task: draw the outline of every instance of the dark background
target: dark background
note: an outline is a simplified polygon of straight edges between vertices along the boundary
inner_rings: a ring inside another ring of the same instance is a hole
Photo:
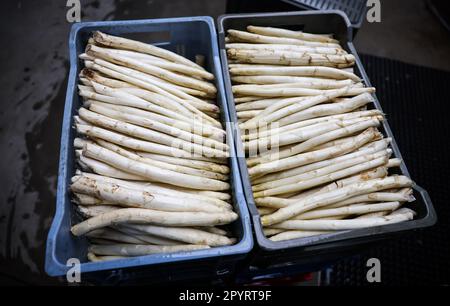
[[[0,284],[54,284],[58,281],[47,277],[43,269],[46,237],[54,213],[61,123],[63,112],[68,70],[68,35],[71,25],[66,20],[66,1],[8,1],[3,1],[0,13],[0,30],[2,41],[0,52],[1,73],[0,80]],[[382,22],[371,24],[365,23],[357,35],[355,44],[359,53],[397,60],[416,65],[450,71],[450,34],[427,7],[425,0],[382,0]],[[442,160],[449,157],[436,150],[448,145],[448,123],[444,112],[447,105],[442,104],[441,117],[425,111],[433,105],[420,105],[405,113],[396,114],[395,119],[402,120],[402,125],[391,124],[403,154],[411,154],[406,163],[415,179],[415,174],[421,179],[417,182],[429,190],[439,215],[439,205],[446,205],[439,199],[445,199],[448,168],[443,166]],[[94,1],[82,0],[82,21],[135,19],[203,15],[208,15],[215,18],[227,11],[227,0],[202,0]],[[354,258],[342,262],[334,268],[332,275],[337,283],[351,283],[349,275],[356,274],[347,267],[352,266],[364,276],[361,263]],[[414,143],[403,130],[408,129],[408,125],[434,129],[432,134],[421,137],[431,143]],[[440,240],[427,244],[426,239],[431,235],[426,233],[419,236],[426,248],[434,248],[439,259],[427,253],[420,259],[426,261],[441,260],[446,263],[448,252],[440,253],[436,245]],[[398,272],[401,279],[415,273],[413,268],[406,269],[400,260],[392,264],[391,271],[408,271]],[[261,8],[253,11],[266,11],[270,6],[278,7],[279,3],[274,0],[258,1]],[[429,168],[434,168],[437,177],[428,181],[426,175],[420,172],[424,164]],[[450,283],[445,266],[438,278],[438,283]],[[404,260],[404,265],[423,265],[419,273],[427,273],[431,268],[425,265]],[[393,84],[393,80],[383,78],[373,82],[378,86]],[[415,87],[437,85],[428,83],[432,76],[414,84]],[[442,82],[436,90],[446,92],[448,83]],[[434,71],[442,74],[440,80],[448,80],[448,73]],[[441,226],[440,239],[448,238],[446,233]],[[446,95],[439,95],[440,101],[450,102]],[[432,70],[418,70],[419,74],[427,75]],[[385,244],[384,248],[395,249],[395,245]],[[443,190],[431,184],[437,180]],[[440,219],[440,224],[446,224],[447,219]],[[405,256],[396,252],[392,250],[393,255]]]

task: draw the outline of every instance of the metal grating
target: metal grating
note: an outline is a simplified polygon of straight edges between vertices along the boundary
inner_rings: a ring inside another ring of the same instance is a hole
[[[344,11],[347,15],[354,26],[359,27],[361,26],[366,10],[366,6],[367,0],[283,0],[286,2],[309,9],[322,10],[327,10],[334,9]]]
[[[361,59],[372,83],[378,90],[377,95],[387,116],[412,177],[417,183],[427,189],[431,197],[438,216],[438,223],[429,229],[416,231],[399,239],[382,242],[356,257],[343,260],[333,266],[329,273],[328,284],[349,286],[370,285],[365,278],[367,270],[366,263],[367,259],[373,257],[380,259],[382,267],[381,277],[383,285],[439,285],[450,284],[450,267],[447,262],[450,257],[450,240],[448,239],[450,231],[450,207],[448,203],[448,178],[450,174],[450,164],[448,160],[450,148],[447,142],[450,137],[450,130],[448,126],[448,94],[447,89],[450,82],[450,72],[443,71],[402,63],[397,61],[364,55]]]

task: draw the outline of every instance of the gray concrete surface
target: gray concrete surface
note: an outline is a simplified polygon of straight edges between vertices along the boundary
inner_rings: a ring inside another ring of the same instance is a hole
[[[381,0],[381,23],[371,23],[365,22],[362,27],[356,38],[355,43],[358,52],[399,60],[407,63],[441,69],[450,71],[450,61],[448,57],[450,53],[450,33],[442,26],[428,9],[424,0]]]
[[[0,76],[0,94],[1,98],[0,123],[0,284],[53,284],[59,281],[46,276],[43,270],[46,235],[54,214],[61,120],[63,111],[68,69],[68,52],[67,43],[70,26],[66,20],[66,1],[5,1],[1,10],[0,31],[3,42],[0,54],[2,69]],[[422,0],[393,0],[383,2],[382,20],[381,24],[365,24],[357,37],[357,49],[362,52],[406,61],[411,63],[450,70],[450,63],[447,57],[450,49],[449,35],[425,8]],[[111,0],[93,1],[82,1],[82,21],[169,17],[197,15],[209,15],[215,17],[225,12],[226,0],[181,0],[115,1]]]

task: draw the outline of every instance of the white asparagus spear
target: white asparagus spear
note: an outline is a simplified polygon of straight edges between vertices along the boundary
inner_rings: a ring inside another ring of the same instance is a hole
[[[317,146],[313,148],[308,150],[309,151],[317,150],[325,148],[330,147],[341,144],[350,140],[351,138],[351,136],[347,137],[345,137],[330,141]],[[384,120],[384,117],[374,117],[380,121]],[[363,118],[367,120],[370,119],[375,119],[373,118]],[[384,136],[380,134],[380,139]]]
[[[391,212],[387,211],[379,211],[381,212],[376,212],[370,213],[355,217],[355,219],[363,219],[375,217],[382,217],[387,215]]]
[[[93,70],[87,68],[83,68],[79,73],[80,79],[83,78],[88,81],[90,87],[91,85],[92,87],[92,81],[99,83],[112,88],[137,88],[137,87],[129,83],[105,77]]]
[[[194,119],[204,121],[201,123],[212,125],[217,127],[221,127],[220,123],[203,112],[206,111],[218,112],[217,106],[201,101],[201,105],[199,105],[198,101],[182,99],[164,90],[157,86],[150,84],[151,86],[145,89],[153,88],[154,91],[161,96],[164,96],[168,99],[172,99],[181,106],[187,109],[192,114],[186,114],[186,110],[180,112],[191,121]],[[141,94],[142,92],[131,89],[125,89],[121,88],[117,89],[112,88],[92,82],[96,92],[122,99],[132,99],[134,103],[138,103],[145,105],[146,98],[149,99],[148,95]],[[145,99],[137,97],[142,95]],[[162,103],[163,107],[168,107],[163,104]],[[168,101],[167,104],[171,104]]]
[[[266,207],[258,207],[258,209],[257,209],[260,216],[268,215],[271,214],[277,210],[275,209],[274,209]]]
[[[225,132],[221,129],[199,123],[194,120],[190,122],[183,121],[175,119],[152,112],[133,107],[119,105],[115,105],[92,100],[88,107],[91,108],[96,108],[101,107],[102,110],[105,111],[105,109],[110,110],[143,118],[150,120],[159,122],[166,125],[191,133],[208,137],[220,142],[224,142]]]
[[[242,83],[263,85],[280,84],[284,84],[291,83],[298,84],[298,87],[318,89],[331,89],[340,88],[354,84],[354,83],[351,79],[343,80],[333,80],[321,78],[303,77],[281,76],[274,76],[271,75],[267,76],[237,76],[231,77],[231,80],[235,82]]]
[[[156,186],[166,188],[164,189],[176,190],[184,193],[188,193],[194,196],[206,197],[211,200],[220,201],[224,201],[228,204],[224,206],[230,207],[229,203],[231,199],[231,194],[227,191],[222,191],[200,190],[192,189],[184,187],[177,186],[163,183],[151,182],[152,183],[144,182],[129,182],[134,184],[132,186],[139,186],[138,189],[141,190],[146,188],[148,184]],[[129,187],[132,188],[137,188],[135,187]]]
[[[356,153],[359,151],[364,151],[367,149],[372,149],[375,147],[381,148],[382,146],[386,147],[390,143],[391,139],[390,138],[382,139],[382,134],[375,129],[374,128],[375,133],[373,139],[369,142],[356,149],[354,153]],[[316,151],[320,151],[324,149],[329,149],[331,148],[349,144],[353,142],[355,136],[350,136],[348,137],[344,137],[334,141],[328,142],[322,147],[322,145],[306,150],[305,153],[310,153]],[[321,161],[310,165],[307,164],[303,166],[294,168],[299,168],[300,172],[299,173],[316,169],[320,166],[324,166],[329,165],[325,159]],[[250,166],[256,165],[256,158],[249,158],[246,163]],[[258,174],[251,177],[255,182],[263,176],[268,176],[263,174]],[[281,173],[277,174],[272,174],[268,175],[269,177],[281,175],[281,177],[288,177]],[[293,147],[293,144],[285,147],[289,149]],[[289,169],[289,172],[283,171],[284,172],[292,174]],[[282,153],[286,150],[282,150],[281,153]],[[292,169],[293,172],[297,170]],[[385,143],[383,146],[383,142]],[[374,151],[370,151],[373,153]],[[345,159],[345,157],[342,158]]]
[[[240,125],[240,129],[249,129],[258,127],[262,122],[266,124],[271,122],[275,122],[282,118],[324,102],[328,101],[334,98],[339,97],[344,95],[350,91],[350,87],[347,86],[341,89],[332,90],[313,97],[303,98],[293,98],[287,99],[280,101],[273,105],[274,106],[269,107],[254,118]]]
[[[253,194],[255,198],[264,197],[295,192],[296,192],[314,187],[356,174],[385,164],[389,161],[387,156],[383,156],[363,163],[357,164],[348,168],[344,169],[321,176],[312,178],[312,179],[289,184],[260,191],[256,192]]]
[[[218,173],[213,172],[206,170],[201,170],[183,166],[170,164],[165,162],[157,161],[147,158],[141,156],[137,154],[114,144],[101,140],[96,140],[96,143],[103,147],[133,160],[151,165],[156,167],[181,173],[193,175],[201,177],[216,179],[221,180],[229,180],[229,176]]]
[[[120,81],[115,80],[101,76],[93,70],[86,68],[82,70],[90,71],[90,73],[86,75],[83,71],[79,74],[87,78],[87,82],[86,82],[89,86],[91,81],[94,81],[103,85],[108,86],[114,88],[120,88],[126,90],[137,90],[142,91],[143,89],[136,87],[136,86],[126,82]],[[200,97],[213,97],[214,95],[199,90],[186,87],[170,83],[168,81],[156,77],[151,75],[145,76],[151,80],[164,83],[171,84],[175,88],[188,94]],[[89,67],[95,65],[90,63],[86,65]],[[203,103],[200,107],[204,107]],[[194,104],[197,102],[193,102]]]
[[[223,229],[217,227],[211,226],[209,227],[198,227],[196,228],[211,233],[218,235],[225,236],[229,236],[230,234],[229,232]]]
[[[86,78],[80,75],[79,79],[82,85],[83,84],[85,86],[90,87],[92,86],[89,79]],[[111,83],[112,86],[110,87],[115,87],[113,86],[117,84],[113,84]]]
[[[227,237],[211,233],[198,229],[182,227],[165,227],[150,225],[124,225],[125,227],[129,227],[137,230],[141,232],[161,237],[184,242],[185,243],[201,245],[218,246],[231,245],[233,242],[233,240]]]
[[[146,191],[150,193],[156,193],[164,195],[173,196],[182,198],[193,199],[197,200],[199,202],[207,202],[226,209],[232,209],[231,205],[224,201],[216,198],[204,196],[204,195],[188,193],[169,185],[164,185],[156,183],[144,182],[146,183],[138,183],[117,179],[112,178],[88,173],[80,173],[79,175],[94,179],[98,181],[102,181],[114,184],[128,188],[140,191]]]
[[[122,92],[117,91],[100,84],[92,82],[96,92],[89,92],[80,87],[79,94],[84,97],[105,103],[122,106],[132,107],[141,109],[164,116],[172,119],[173,120],[177,120],[185,122],[188,124],[192,124],[193,119],[191,117],[184,115],[180,112],[176,112],[168,108],[164,108],[156,104],[147,101],[122,91]]]
[[[206,115],[191,104],[196,104],[197,108],[199,105],[197,100],[202,101],[198,99],[194,100],[193,97],[186,94],[182,92],[175,90],[171,90],[176,92],[180,95],[184,97],[188,96],[192,98],[193,100],[184,100],[179,97],[174,95],[170,92],[155,85],[146,78],[136,73],[132,73],[129,69],[115,65],[109,63],[101,60],[96,59],[94,63],[88,65],[88,69],[89,68],[96,70],[111,77],[118,79],[160,94],[168,97],[175,100],[184,105],[190,110],[205,120],[204,124],[208,123],[216,127],[220,127],[220,123]],[[209,107],[206,103],[201,106]]]
[[[162,154],[174,155],[179,156],[187,155],[185,151],[154,143],[140,140],[133,138],[114,132],[109,131],[109,130],[97,127],[88,123],[84,124],[76,124],[75,126],[79,134],[86,136],[92,139],[100,139],[123,146],[129,148],[137,150],[147,150],[151,152],[156,152]],[[92,141],[85,141],[85,143],[92,143]]]
[[[246,97],[234,97],[234,101],[236,104],[240,103],[249,102],[257,100],[259,100],[262,98],[260,97],[252,96],[248,96]]]
[[[316,151],[308,152],[271,162],[262,164],[249,168],[249,175],[252,177],[259,174],[266,174],[276,172],[293,168],[307,164],[320,161],[331,158],[350,152],[371,141],[376,137],[376,133],[374,129],[370,128],[369,129],[354,137],[352,141],[341,145]]]
[[[288,87],[282,88],[264,87],[267,86],[274,86],[272,85],[236,85],[232,87],[233,94],[246,95],[251,95],[265,97],[281,97],[304,96],[314,96],[328,93],[333,90],[326,90],[303,88],[296,88]],[[351,87],[345,95],[346,96],[354,96],[369,92],[370,93],[375,91],[375,89],[371,87],[359,87],[352,85]],[[288,86],[292,86],[292,82],[291,84]]]
[[[93,32],[93,39],[99,44],[120,49],[125,49],[139,52],[149,54],[163,58],[168,60],[174,62],[182,64],[202,70],[204,70],[202,67],[185,58],[170,51],[148,44],[120,37],[110,35],[97,31]]]
[[[143,181],[147,180],[147,179],[138,175],[132,174],[113,167],[107,164],[94,159],[89,158],[81,154],[79,157],[79,161],[83,164],[88,166],[92,171],[98,174],[108,176],[115,178],[131,180],[139,181]]]
[[[401,159],[397,158],[393,158],[388,161],[387,167],[390,168],[395,167],[399,167],[402,161]]]
[[[400,214],[393,214],[382,217],[376,217],[361,219],[339,220],[288,220],[271,226],[278,228],[292,230],[313,230],[311,231],[320,230],[348,230],[371,227],[379,226],[397,223],[411,220],[414,218],[415,212],[409,209],[408,211]]]
[[[338,40],[334,39],[327,35],[314,34],[301,32],[302,31],[294,31],[286,29],[281,28],[269,27],[264,27],[248,25],[246,29],[250,32],[263,35],[279,37],[293,38],[303,40],[317,42],[330,43],[339,44]]]
[[[310,100],[314,97],[306,96],[304,97],[291,97],[279,99],[262,99],[265,100],[274,101],[270,105],[253,118],[244,123],[239,125],[241,129],[250,129],[258,127],[259,131],[264,131],[268,122],[269,121],[264,118],[267,117],[270,119],[271,114],[277,113],[278,114],[282,109],[290,107],[294,107],[296,105],[301,108],[301,104],[305,107],[309,107],[309,102],[314,104],[316,100]],[[320,95],[313,98],[319,99],[319,97],[325,98],[330,95]],[[339,94],[338,90],[343,92],[347,89],[345,88],[341,89],[336,89],[335,92]]]
[[[143,208],[166,211],[176,211],[211,212],[215,213],[220,212],[225,212],[226,210],[209,203],[196,200],[186,199],[154,193],[150,193],[147,191],[139,191],[134,189],[130,189],[119,185],[89,178],[85,176],[75,178],[70,187],[72,191],[85,194],[103,199],[110,202],[119,204],[126,207],[132,207]]]
[[[138,98],[143,99],[147,101],[160,107],[168,108],[173,111],[178,112],[189,118],[192,116],[192,112],[185,107],[184,105],[165,96],[158,93],[136,87],[125,82],[119,81],[110,82],[112,79],[100,76],[100,74],[90,69],[85,68],[81,72],[90,80],[90,84],[94,87],[97,83],[96,89],[100,89],[100,93],[111,96],[116,96],[115,93],[120,92],[125,92]],[[117,86],[121,83],[123,83],[126,85]],[[99,87],[98,85],[102,85],[106,87]],[[115,83],[119,82],[119,84]]]
[[[325,117],[327,119],[318,120],[324,118],[324,117],[306,120],[304,124],[301,124],[302,122],[295,123],[290,125],[281,127],[262,131],[261,134],[265,134],[266,136],[257,137],[244,142],[245,147],[249,146],[253,143],[262,142],[264,144],[273,137],[277,137],[279,142],[278,146],[280,147],[293,144],[310,138],[314,135],[318,135],[347,126],[349,126],[367,121],[374,120],[383,121],[384,117],[380,115],[368,117],[356,117],[347,119],[345,116],[333,118],[333,116],[338,116],[340,115],[334,115]],[[307,150],[308,151],[316,150],[341,144],[349,140],[351,136],[343,137],[335,140],[331,140]],[[296,126],[300,126],[300,128],[295,128]],[[320,129],[320,131],[316,131],[315,129]]]
[[[234,212],[216,213],[192,212],[166,212],[146,209],[132,208],[123,208],[94,217],[91,218],[75,225],[71,229],[72,233],[76,236],[82,235],[96,229],[124,223],[151,224],[167,226],[210,226],[226,224],[230,223],[237,219],[238,215]]]
[[[387,177],[388,173],[388,168],[385,166],[379,167],[372,170],[367,171],[360,174],[341,179],[334,182],[321,188],[316,192],[324,192],[331,191],[336,189],[341,188],[357,183],[362,182],[373,179]]]
[[[102,161],[122,170],[154,180],[172,185],[196,189],[207,190],[229,190],[229,184],[218,180],[194,176],[163,169],[130,159],[114,152],[96,145],[87,144],[82,152],[87,156]]]
[[[287,231],[279,229],[267,229],[268,233],[275,233],[269,239],[273,241],[283,241],[287,240],[303,238],[308,237],[321,235],[325,234],[332,233],[332,231],[300,231],[301,230],[293,231]]]
[[[89,123],[80,118],[78,115],[74,115],[73,117],[75,125],[78,124],[85,125],[89,125]]]
[[[206,99],[212,99],[216,97],[216,95],[215,94],[204,91],[197,89],[186,87],[172,83],[168,81],[157,77],[152,75],[148,75],[148,78],[158,82],[163,82],[161,83],[169,85],[172,87],[180,91],[190,95],[201,100]],[[194,102],[190,104],[196,104],[199,102],[197,101]],[[199,107],[204,107],[204,104]],[[214,115],[216,115],[215,112]]]
[[[338,68],[344,68],[353,66],[355,62],[355,57],[350,54],[339,55],[317,54],[303,52],[299,52],[272,50],[249,50],[227,49],[228,59],[235,60],[239,63],[264,64],[275,65],[300,66],[322,66]]]
[[[263,110],[268,107],[274,103],[274,101],[278,101],[280,99],[260,99],[254,101],[244,102],[236,105],[236,111],[251,110]]]
[[[140,140],[101,128],[94,126],[76,124],[77,132],[83,135],[86,135],[92,138],[97,138],[128,148],[138,151],[143,151],[153,153],[166,155],[181,158],[179,157],[184,157],[193,159],[198,160],[202,160],[215,161],[216,159],[206,157],[196,154],[191,154],[184,150],[173,147],[153,143],[146,141]]]
[[[261,44],[239,43],[228,43],[225,45],[226,49],[252,50],[278,50],[283,51],[304,52],[320,54],[341,55],[348,53],[342,49],[333,48],[315,47],[295,45],[273,44]]]
[[[391,202],[395,201],[402,202],[411,202],[415,200],[411,193],[413,192],[410,188],[407,192],[380,192],[361,195],[336,203],[326,207],[329,208],[335,208],[355,204],[359,203],[374,202]]]
[[[178,101],[173,101],[181,105],[192,113],[196,114],[194,113],[191,105],[196,106],[203,111],[216,114],[220,112],[219,106],[215,105],[215,102],[206,102],[199,105],[194,101],[194,102],[180,104]],[[147,99],[151,98],[151,92],[147,90],[140,88],[128,87],[126,88],[122,88],[122,90],[139,97],[147,100]]]
[[[165,69],[134,59],[111,53],[106,49],[97,47],[93,45],[87,45],[86,49],[86,53],[91,56],[100,58],[130,68],[164,79],[172,83],[190,88],[201,90],[214,95],[217,91],[215,87],[212,83],[207,82],[190,77],[177,74]]]
[[[293,204],[280,209],[275,213],[261,218],[261,221],[264,226],[275,224],[289,219],[304,212],[321,207],[345,200],[353,196],[369,193],[392,188],[405,187],[410,187],[413,183],[410,179],[404,176],[393,176],[381,179],[375,179],[347,186],[328,192],[318,194],[303,200],[297,200],[293,199],[285,201]]]
[[[309,89],[307,88],[312,86],[306,82],[290,82],[286,83],[264,84],[239,84],[233,85],[233,88],[238,89],[274,89],[295,88],[300,88]],[[351,88],[362,88],[364,87],[363,83],[353,83],[353,82],[348,85]],[[337,88],[341,88],[346,86],[342,86],[341,87],[337,87]],[[306,87],[301,85],[306,84]],[[333,89],[329,89],[329,90],[336,89],[336,88],[331,88]]]
[[[200,190],[184,189],[183,191],[197,194],[215,198],[222,200],[227,201],[231,200],[231,196],[229,192],[223,192],[207,190]]]
[[[153,254],[166,253],[187,252],[209,248],[209,246],[203,245],[175,245],[169,246],[147,245],[131,245],[127,244],[105,245],[94,245],[89,246],[88,251],[97,255],[120,256],[143,256]]]
[[[100,49],[108,50],[110,53],[134,59],[149,64],[168,70],[183,74],[189,76],[194,76],[205,79],[210,80],[214,80],[214,75],[203,69],[199,69],[195,67],[177,63],[158,57],[143,53],[125,50],[117,49],[110,49],[102,48]],[[92,59],[89,55],[87,59]],[[100,48],[98,45],[97,48]]]
[[[140,154],[134,151],[128,150],[109,142],[99,139],[95,139],[95,142],[105,148],[108,149],[128,158],[164,169],[171,170],[177,172],[199,176],[209,178],[213,178],[223,180],[227,180],[229,179],[228,175],[217,172],[213,170],[198,169],[193,167],[191,167],[191,163],[187,163],[187,166],[179,165],[168,162],[164,160],[159,161],[154,159],[143,156],[144,155],[141,151]]]
[[[285,200],[285,198],[298,201],[303,200],[321,193],[325,193],[354,184],[365,182],[369,180],[385,178],[387,175],[387,167],[383,166],[384,167],[379,167],[373,170],[367,171],[360,174],[339,180],[329,184],[324,187],[320,187],[314,188],[295,194],[291,194],[287,195],[283,198],[272,197],[256,198],[255,201],[258,206],[263,206],[280,208],[288,206],[290,204],[295,203],[294,201],[290,202]],[[329,207],[336,205],[335,203],[331,205],[326,206]]]
[[[266,237],[269,237],[280,233],[285,232],[285,231],[281,229],[277,229],[269,228],[265,227],[267,228],[263,228],[263,232]]]
[[[94,112],[114,119],[141,126],[147,128],[175,137],[182,139],[186,141],[191,141],[197,144],[203,145],[207,147],[212,147],[223,150],[228,150],[228,145],[213,139],[203,137],[200,135],[184,131],[175,126],[167,125],[158,121],[122,112],[109,108],[103,106],[98,104],[91,104],[89,109]]]
[[[184,92],[171,83],[151,76],[137,70],[114,64],[99,58],[96,58],[93,64],[87,64],[87,67],[109,75],[113,74],[124,81],[143,87],[148,90],[150,90],[175,100],[187,107],[191,106],[193,111],[197,109],[208,110],[212,105],[198,98]],[[109,71],[117,72],[114,74]],[[203,113],[199,112],[200,116]]]
[[[134,152],[143,157],[148,158],[159,161],[170,163],[176,165],[191,167],[197,169],[207,170],[219,173],[225,174],[229,174],[230,170],[228,166],[222,164],[204,161],[198,160],[193,160],[184,158],[182,159],[174,157],[156,154],[144,152]]]
[[[241,64],[237,65],[230,65],[230,75],[272,75],[295,76],[299,76],[320,77],[341,80],[346,79],[350,79],[355,82],[359,82],[362,80],[359,77],[352,73],[350,73],[344,70],[330,67],[315,66],[305,67],[284,66],[266,65],[250,65]]]
[[[74,191],[72,201],[77,204],[80,205],[113,205],[113,203],[109,203],[109,202],[84,194],[78,193],[75,193]]]
[[[91,62],[94,58],[90,56],[85,53],[82,53],[77,57],[81,60],[91,60]]]
[[[342,159],[338,162],[330,162],[328,166],[323,167],[303,173],[296,175],[291,175],[281,179],[275,180],[271,180],[264,183],[260,184],[253,183],[252,188],[254,192],[270,189],[283,186],[294,183],[300,183],[310,179],[335,172],[359,164],[378,158],[383,157],[388,157],[390,152],[387,150],[383,150],[370,154],[358,155],[357,157]]]
[[[98,256],[91,252],[88,252],[87,255],[88,260],[92,262],[99,262],[115,260],[130,258],[127,256]]]
[[[352,176],[342,179],[338,180],[323,187],[319,187],[307,190],[296,195],[290,197],[290,199],[302,200],[315,195],[322,193],[331,191],[348,186],[353,184],[365,182],[369,180],[383,178],[387,177],[388,173],[388,169],[385,165],[362,173],[357,175]],[[265,197],[267,198],[262,198],[264,202],[280,202],[278,198]],[[337,206],[336,202],[332,204]]]
[[[280,119],[277,123],[281,126],[288,125],[299,121],[319,117],[333,115],[343,114],[354,110],[361,106],[363,106],[373,102],[372,96],[366,93],[358,95],[350,99],[344,101],[331,104],[318,105],[310,108],[303,111],[292,114]]]
[[[119,210],[121,207],[114,205],[87,205],[89,206],[82,205],[78,205],[77,207],[79,212],[86,218],[89,218],[98,216],[107,213]]]
[[[196,97],[197,98],[214,98],[216,94],[209,93],[180,85],[175,84],[161,78],[148,74],[147,77],[152,80],[173,86],[175,88],[185,93]],[[117,82],[111,81],[113,79],[97,77],[96,82],[113,88],[132,89],[139,89],[139,88],[126,82],[118,81]],[[91,80],[87,80],[86,84],[89,85]]]
[[[131,236],[110,228],[101,228],[103,229],[98,229],[91,232],[86,235],[89,238],[94,238],[105,239],[113,241],[116,243],[138,244],[147,244],[146,241],[141,240],[136,237]]]
[[[91,111],[81,107],[78,112],[80,117],[84,120],[94,125],[107,129],[125,134],[151,142],[172,147],[179,148],[188,152],[194,152],[201,155],[223,158],[228,157],[228,152],[223,150],[227,148],[221,144],[222,150],[214,148],[217,144],[211,143],[211,147],[201,144],[194,143],[156,131],[105,116]]]
[[[365,130],[368,128],[378,127],[380,123],[378,119],[370,119],[370,120],[358,122],[347,126],[343,125],[342,127],[311,138],[301,143],[284,150],[282,150],[274,154],[263,155],[258,159],[254,159],[253,162],[261,163],[270,162],[280,158],[287,158],[307,151],[319,145],[342,137],[346,137]]]
[[[293,177],[298,175],[330,166],[330,165],[342,163],[350,159],[357,158],[367,155],[370,155],[381,151],[386,149],[390,140],[384,139],[373,143],[373,146],[367,148],[363,150],[354,152],[347,154],[331,159],[329,159],[314,163],[298,167],[285,171],[268,175],[252,180],[253,185],[261,184]],[[390,154],[393,152],[388,148],[387,153]]]
[[[391,212],[397,209],[401,206],[401,202],[383,202],[385,203],[365,204],[360,204],[347,206],[336,208],[314,210],[298,215],[293,219],[298,220],[309,220],[322,218],[327,217],[343,216],[356,215],[361,215],[374,212],[387,211]]]
[[[258,139],[248,141],[244,143],[244,149],[248,151],[255,151],[259,148],[266,148],[273,143],[279,147],[304,142],[317,136],[323,135],[323,139],[318,142],[323,142],[328,143],[330,141],[327,133],[338,130],[342,128],[350,127],[356,124],[361,124],[363,129],[368,128],[367,123],[372,122],[374,123],[381,120],[382,118],[360,118],[348,120],[333,119],[329,121],[320,123],[295,130],[286,131],[279,134],[274,133],[267,137],[261,137]],[[311,145],[303,151],[308,151],[319,146],[321,145],[315,145],[317,142]],[[282,153],[279,158],[283,158]],[[295,147],[291,147],[292,151]]]
[[[143,241],[147,244],[156,245],[168,245],[166,246],[175,245],[180,245],[184,243],[182,242],[152,235],[138,231],[130,227],[124,227],[127,225],[121,225],[119,226],[113,226],[114,230],[118,231],[127,235],[129,235],[137,238]],[[141,244],[143,243],[138,243]]]
[[[369,110],[367,111],[362,111],[340,114],[332,115],[304,120],[276,128],[264,129],[260,128],[255,132],[241,136],[241,140],[247,141],[270,136],[275,134],[288,133],[295,130],[305,127],[310,127],[314,125],[327,122],[331,122],[335,120],[349,120],[359,118],[376,118],[380,120],[384,120],[382,112],[375,110]],[[338,144],[337,143],[333,144],[330,141],[328,147],[329,146]]]
[[[144,61],[154,61],[164,63],[174,63],[170,61],[159,57],[144,53],[140,52],[133,51],[120,49],[110,48],[106,48],[112,53],[124,56],[131,58],[138,59]],[[96,41],[92,39],[89,39],[88,44],[89,45],[94,45],[100,48],[104,48],[105,47],[101,45],[94,42]],[[79,56],[80,59],[91,58],[93,58],[84,53]],[[186,67],[188,66],[183,66]]]
[[[256,43],[282,44],[300,45],[303,46],[319,47],[334,48],[341,49],[340,45],[335,43],[331,43],[313,42],[296,39],[290,38],[283,38],[254,34],[242,31],[235,30],[230,29],[227,32],[230,37],[234,39],[235,38],[240,41]]]
[[[237,112],[237,117],[240,119],[250,119],[255,117],[260,111],[250,110],[246,110],[248,111],[243,111]]]

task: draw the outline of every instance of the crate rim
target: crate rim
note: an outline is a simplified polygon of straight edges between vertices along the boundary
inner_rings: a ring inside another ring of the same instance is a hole
[[[216,247],[210,249],[166,254],[159,254],[140,256],[97,263],[91,262],[80,263],[80,269],[82,273],[131,268],[161,264],[167,264],[185,261],[192,261],[210,258],[244,254],[248,254],[253,248],[254,243],[252,233],[251,220],[242,187],[241,181],[235,183],[240,190],[236,189],[236,207],[240,207],[240,215],[238,220],[242,223],[243,231],[242,237],[237,245]],[[109,21],[93,21],[76,23],[72,25],[69,36],[69,52],[70,68],[63,115],[62,131],[71,129],[72,116],[70,106],[72,102],[72,91],[76,84],[78,62],[75,45],[75,39],[81,29],[94,26],[123,26],[153,24],[185,22],[203,22],[207,24],[212,42],[212,50],[214,66],[214,74],[217,80],[218,89],[226,107],[226,97],[217,42],[217,33],[215,28],[214,19],[210,16],[195,16],[191,17],[183,17]],[[58,177],[55,213],[47,237],[45,260],[45,271],[50,276],[61,276],[66,274],[70,267],[58,260],[56,254],[56,240],[57,234],[62,224],[63,217],[66,212],[63,203],[65,195],[68,189],[66,179],[68,174],[65,159],[68,149],[67,142],[61,136],[60,145],[60,153],[58,169]],[[231,121],[227,107],[225,111],[225,123]],[[231,143],[230,149],[235,150],[233,137]],[[240,172],[235,176],[240,180]],[[212,249],[217,254],[209,254]],[[166,261],[168,256],[172,257],[170,261]]]
[[[352,30],[350,21],[346,13],[341,10],[332,9],[330,10],[305,10],[281,12],[249,13],[245,13],[241,14],[237,13],[233,14],[222,14],[217,18],[218,24],[218,33],[220,34],[225,32],[222,26],[222,20],[230,18],[238,18],[261,17],[286,16],[309,15],[317,15],[332,14],[336,14],[342,17],[345,22],[348,29]]]

